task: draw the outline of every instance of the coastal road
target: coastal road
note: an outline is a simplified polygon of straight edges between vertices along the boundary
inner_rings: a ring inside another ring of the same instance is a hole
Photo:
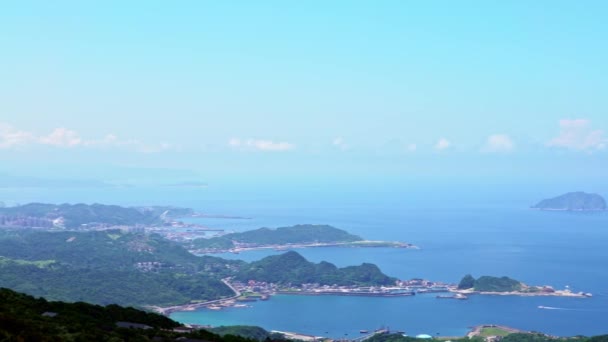
[[[241,296],[241,292],[239,291],[230,284],[227,279],[222,279],[222,282],[231,289],[234,293],[234,295],[230,297],[203,302],[197,303],[180,305],[168,307],[148,306],[153,310],[161,314],[165,315],[169,315],[171,312],[184,310],[187,309],[194,309],[217,303],[235,299]]]
[[[229,299],[232,299],[237,298],[241,296],[241,292],[239,291],[230,284],[226,279],[222,279],[222,282],[230,288],[235,294],[234,296]]]

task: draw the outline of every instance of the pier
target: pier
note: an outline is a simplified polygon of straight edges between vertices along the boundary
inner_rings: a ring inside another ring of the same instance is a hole
[[[369,334],[361,336],[355,339],[350,340],[350,341],[357,342],[362,342],[376,335],[382,334],[389,333],[389,330],[387,329],[379,329]]]

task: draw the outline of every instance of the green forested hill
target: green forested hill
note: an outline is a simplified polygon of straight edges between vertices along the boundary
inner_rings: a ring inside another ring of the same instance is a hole
[[[155,235],[127,234],[117,231],[67,232],[46,232],[26,230],[0,232],[0,285],[31,294],[58,300],[74,301],[79,300],[102,304],[118,303],[125,305],[162,305],[186,303],[191,300],[204,300],[230,296],[233,292],[218,279],[231,274],[242,262],[209,257],[196,257],[178,245]]]
[[[296,252],[291,251],[280,255],[269,256],[246,266],[237,274],[236,278],[242,281],[255,280],[276,283],[289,284],[318,283],[322,285],[390,285],[394,284],[396,279],[384,275],[375,265],[365,263],[359,266],[351,266],[343,268],[338,268],[334,265],[327,262],[323,262],[316,264],[308,261]]]
[[[326,262],[316,264],[309,262],[296,252],[289,252],[282,255],[272,256],[250,264],[243,261],[229,260],[207,256],[199,257],[190,253],[181,246],[156,235],[124,233],[119,230],[76,232],[51,232],[18,229],[14,230],[0,230],[0,287],[6,287],[29,294],[54,300],[73,301],[85,301],[97,304],[146,305],[165,306],[232,296],[233,292],[220,280],[227,277],[235,277],[242,280],[254,279],[262,281],[293,284],[312,283],[348,285],[385,285],[394,283],[394,279],[383,274],[375,265],[369,264],[340,268]]]
[[[11,226],[6,222],[13,222],[17,220],[36,218],[38,224],[45,221],[48,226],[59,225],[51,221],[62,218],[64,227],[71,229],[79,228],[85,225],[94,224],[98,224],[110,226],[119,225],[133,226],[138,224],[145,225],[159,224],[163,222],[163,218],[175,218],[194,214],[193,209],[168,206],[130,207],[123,207],[115,205],[93,204],[59,204],[31,203],[12,207],[0,207],[0,227],[4,221],[6,225]],[[26,223],[16,225],[30,227]]]
[[[504,276],[502,277],[482,276],[477,279],[473,278],[470,274],[463,277],[458,286],[459,289],[468,289],[472,288],[476,291],[487,292],[505,292],[518,291],[522,290],[523,285],[520,281]]]
[[[80,204],[60,204],[30,203],[25,205],[0,208],[0,215],[11,217],[29,217],[42,218],[51,220],[63,217],[65,228],[78,228],[83,224],[99,223],[111,225],[157,224],[163,222],[154,210],[148,211],[114,205],[93,204],[91,205],[79,203]]]
[[[360,237],[349,233],[343,230],[327,225],[314,225],[306,224],[274,229],[266,228],[261,228],[243,232],[227,234],[223,236],[209,239],[198,239],[194,241],[192,247],[201,249],[206,248],[229,249],[235,247],[234,242],[247,244],[264,245],[300,244],[315,243],[351,242],[364,240]]]

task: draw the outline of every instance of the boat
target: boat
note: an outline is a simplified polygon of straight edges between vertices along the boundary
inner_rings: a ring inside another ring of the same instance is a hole
[[[453,299],[456,297],[452,295],[437,295],[436,298],[441,299]]]
[[[370,332],[367,330],[360,330],[359,332],[362,334],[366,334]]]
[[[436,298],[441,299],[450,299],[465,300],[469,298],[465,295],[461,294],[458,294],[454,295],[437,295]]]

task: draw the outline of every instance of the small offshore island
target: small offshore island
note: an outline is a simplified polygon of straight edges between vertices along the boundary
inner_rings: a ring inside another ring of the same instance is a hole
[[[578,191],[580,192],[571,192],[556,197],[543,200],[530,208],[534,209],[552,211],[603,211],[607,210],[607,205],[605,200],[601,195],[593,193],[587,193]]]

